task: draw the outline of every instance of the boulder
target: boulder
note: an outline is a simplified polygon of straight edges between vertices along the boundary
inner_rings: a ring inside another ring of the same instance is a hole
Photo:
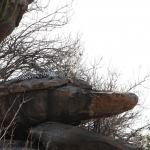
[[[26,145],[24,141],[14,140],[12,141],[8,140],[4,139],[6,140],[0,140],[0,149],[4,148],[2,149],[7,149],[14,148],[12,149],[19,147],[25,148],[25,144]]]
[[[11,1],[10,5],[9,5],[5,16],[3,21],[0,22],[0,42],[6,38],[15,28],[16,27],[19,25],[20,20],[21,20],[23,15],[27,9],[28,5],[29,4],[34,1],[32,0],[25,0],[28,2],[22,3],[20,4],[19,2],[21,1],[19,0],[17,8],[13,16],[10,16],[13,14],[15,7],[15,0],[11,0]],[[12,19],[9,19],[10,18]]]
[[[32,144],[30,140],[29,142],[29,138],[28,141],[14,140],[10,139],[12,140],[8,140],[6,139],[4,140],[0,140],[0,150],[36,150],[40,148],[40,150],[44,150],[46,149],[42,146],[32,141]]]
[[[5,148],[5,150],[37,150],[39,149],[27,148],[21,147],[17,147],[15,148],[11,149],[13,148]],[[4,150],[4,148],[0,148],[0,150]],[[13,141],[12,140],[12,142],[13,142]],[[44,150],[44,149],[43,148],[43,150]]]
[[[61,78],[57,77],[52,78],[48,77],[49,78],[42,78],[38,79],[34,78],[29,80],[21,81],[16,80],[12,80],[5,82],[0,82],[0,123],[3,130],[6,127],[11,123],[8,133],[13,129],[14,139],[24,140],[23,145],[25,142],[26,138],[31,136],[35,138],[35,143],[32,147],[32,149],[39,149],[39,142],[40,144],[40,149],[50,149],[71,150],[75,149],[84,150],[92,150],[90,149],[99,150],[109,150],[107,149],[116,150],[140,150],[137,148],[129,144],[102,136],[92,132],[87,131],[83,129],[75,127],[69,125],[79,125],[82,120],[90,119],[100,117],[107,117],[121,113],[129,110],[133,108],[138,102],[138,98],[135,94],[131,93],[117,92],[103,91],[93,90],[91,86],[86,82],[80,79]],[[14,150],[28,149],[28,147],[23,147],[22,142],[12,146]],[[32,132],[29,132],[32,135],[28,135],[28,129],[33,128]],[[6,139],[10,138],[9,134],[5,134]],[[6,142],[7,147],[5,148],[9,149],[10,144]],[[55,121],[60,123],[48,122],[50,121]],[[2,135],[3,135],[4,131],[1,131]],[[13,120],[13,123],[10,122]]]
[[[8,84],[8,83],[1,84],[0,89],[1,93],[0,100],[0,123],[3,122],[3,126],[7,126],[10,122],[17,111],[17,118],[18,128],[21,127],[21,130],[26,130],[28,127],[35,126],[48,121],[55,121],[64,123],[69,124],[76,125],[80,124],[81,120],[84,120],[99,117],[107,117],[121,113],[122,113],[131,109],[137,104],[138,98],[135,94],[131,93],[109,92],[100,91],[92,90],[88,84],[84,81],[76,80],[74,85],[74,82],[70,83],[68,79],[62,79],[56,78],[52,79],[45,78],[41,79],[35,79]],[[6,113],[10,114],[5,117]],[[7,113],[8,109],[10,111]]]
[[[63,79],[55,78],[51,80],[47,79],[49,78],[44,78],[42,79],[34,79],[20,82],[16,84],[12,84],[7,88],[10,94],[11,93],[18,93],[30,91],[33,91],[45,89],[55,88],[66,84],[70,81],[68,79],[64,78]]]
[[[100,91],[92,90],[90,85],[84,81],[78,80],[71,82],[66,78],[62,79],[56,78],[52,79],[46,78],[41,79],[33,79],[25,81],[17,82],[1,83],[0,88],[0,124],[5,127],[8,126],[12,119],[17,112],[17,120],[15,119],[17,123],[16,133],[20,133],[26,130],[31,127],[36,126],[42,123],[49,121],[55,121],[68,124],[75,125],[79,125],[82,120],[90,119],[100,117],[107,117],[121,113],[129,110],[133,108],[138,102],[138,98],[135,94],[131,93],[109,92]]]
[[[67,78],[42,78],[41,80],[37,79],[27,80],[19,82],[11,80],[6,82],[0,82],[0,96],[7,95],[9,95],[11,93],[19,93],[23,92],[39,90],[43,89],[47,89],[59,87],[66,84],[69,86],[74,86],[79,87],[85,89],[92,89],[92,86],[90,85],[86,82],[80,79],[76,79],[72,80],[72,82]]]
[[[63,124],[54,122],[49,122],[40,125],[32,129],[32,136],[38,140],[40,140],[46,148],[46,149],[69,150],[141,150],[135,146],[128,143],[127,143],[113,139],[94,133],[81,128]]]

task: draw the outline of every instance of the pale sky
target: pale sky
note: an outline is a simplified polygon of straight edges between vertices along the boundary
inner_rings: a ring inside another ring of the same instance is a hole
[[[150,0],[74,0],[73,7],[73,12],[74,14],[70,22],[67,26],[62,28],[62,30],[66,35],[70,33],[75,36],[78,32],[82,34],[82,38],[81,40],[84,44],[85,53],[88,53],[89,59],[91,59],[95,56],[99,56],[99,58],[103,57],[103,63],[110,64],[110,60],[113,67],[118,69],[122,74],[123,80],[128,80],[133,77],[133,72],[135,77],[136,77],[140,67],[142,67],[140,74],[142,75],[146,74],[149,70],[150,73]],[[48,9],[48,11],[55,9],[56,5],[60,5],[68,2],[72,0],[50,0],[51,8]],[[148,92],[150,93],[150,89]],[[148,99],[150,99],[150,95]]]
[[[74,10],[74,15],[67,29],[69,32],[78,33],[76,32],[82,33],[82,40],[85,44],[84,45],[85,50],[89,55],[90,57],[94,57],[94,55],[98,55],[103,57],[105,62],[111,62],[113,66],[119,70],[126,76],[131,76],[134,70],[135,73],[141,65],[144,70],[150,69],[150,0],[75,0],[73,8]]]
[[[88,53],[89,59],[95,58],[94,57],[99,55],[99,58],[103,57],[103,62],[107,64],[111,63],[112,66],[122,72],[122,76],[123,80],[128,80],[133,77],[133,72],[135,77],[138,76],[137,72],[139,71],[139,67],[142,67],[141,74],[142,75],[146,74],[149,69],[150,72],[150,0],[74,0],[73,9],[74,14],[70,22],[67,26],[62,28],[63,32],[67,34],[71,33],[72,35],[76,35],[78,32],[82,34],[82,38],[81,40],[84,44],[85,53]],[[60,1],[63,3],[71,0],[51,0],[51,8],[47,11],[54,9],[57,4],[61,5]],[[148,94],[146,98],[147,103],[149,103],[150,95],[150,90],[147,90]],[[149,109],[148,112],[144,111],[149,115]]]
[[[103,57],[103,63],[109,63],[111,59],[111,64],[120,71],[122,72],[122,76],[124,80],[128,80],[134,76],[138,76],[137,72],[139,71],[139,67],[142,67],[140,74],[143,75],[150,71],[150,0],[75,0],[73,8],[74,10],[74,15],[69,25],[66,27],[68,32],[75,33],[82,33],[82,40],[85,44],[84,45],[85,50],[89,55],[90,58],[97,56]],[[146,99],[147,104],[149,104],[150,94],[150,90],[144,90],[148,93]],[[144,113],[147,115],[149,114],[149,109]]]

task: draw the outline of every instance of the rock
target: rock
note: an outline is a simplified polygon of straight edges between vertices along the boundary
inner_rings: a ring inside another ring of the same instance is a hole
[[[83,80],[79,79],[76,79],[72,80],[73,82],[67,84],[67,85],[72,86],[81,87],[79,88],[88,89],[92,89],[92,86],[90,84]]]
[[[32,129],[32,136],[37,139],[41,139],[40,140],[46,148],[52,150],[50,149],[65,150],[141,150],[135,146],[128,143],[123,142],[112,139],[95,133],[88,131],[87,130],[72,126],[58,123],[52,122],[48,122],[50,123],[45,123],[38,126]]]
[[[118,114],[124,112],[133,108],[138,102],[138,98],[135,94],[131,93],[112,92],[104,91],[100,91],[92,90],[92,87],[86,82],[82,80],[78,79],[71,80],[68,78],[45,78],[37,79],[33,78],[33,79],[22,81],[18,81],[13,80],[6,82],[0,82],[0,122],[2,129],[8,126],[17,112],[17,115],[13,122],[12,129],[10,126],[9,131],[13,130],[13,125],[16,127],[13,134],[15,139],[24,140],[29,136],[27,132],[28,128],[33,128],[33,134],[32,136],[36,138],[36,143],[43,143],[40,148],[34,144],[34,148],[33,146],[32,149],[50,149],[55,148],[63,150],[71,150],[75,149],[84,150],[84,149],[89,150],[93,149],[96,150],[107,150],[109,149],[114,150],[118,149],[123,150],[139,150],[135,146],[112,139],[105,137],[99,135],[73,126],[61,124],[62,123],[74,125],[78,125],[83,120],[95,118],[100,117],[106,117]],[[13,146],[14,150],[28,149],[28,147],[24,147],[19,145]],[[44,123],[49,121],[55,121],[61,123],[53,123],[55,122]],[[39,133],[41,133],[40,140],[39,141]],[[10,138],[7,134],[5,137]],[[6,150],[10,148],[7,146]],[[45,124],[40,125],[41,123]],[[2,134],[4,133],[2,130]]]
[[[84,120],[99,117],[106,117],[118,114],[124,112],[133,108],[138,102],[138,98],[135,94],[131,93],[109,92],[97,91],[90,89],[83,89],[85,88],[89,88],[89,86],[86,87],[84,82],[84,88],[76,87],[66,79],[59,79],[55,78],[50,80],[46,78],[41,79],[35,79],[24,81],[18,83],[6,84],[1,85],[0,88],[1,93],[0,100],[0,123],[2,123],[5,116],[9,108],[11,107],[9,114],[2,125],[6,127],[20,107],[21,106],[20,110],[18,113],[18,118],[17,122],[18,124],[17,128],[20,129],[17,131],[19,134],[20,130],[25,130],[32,126],[36,126],[42,123],[49,121],[55,121],[70,124],[76,125],[80,124],[81,120]],[[83,87],[82,82],[75,85]],[[22,101],[24,101],[22,106],[21,107]],[[72,86],[68,85],[72,84]]]
[[[28,147],[30,146],[25,144],[28,144],[24,141],[16,140],[11,140],[13,139],[9,140],[4,139],[6,140],[0,140],[0,150],[31,150],[31,148]],[[33,145],[31,146],[33,146],[32,149],[32,150],[37,150],[33,148],[37,148],[37,146]]]
[[[100,117],[107,117],[121,113],[131,109],[137,104],[138,99],[136,95],[131,93],[110,92],[97,91],[91,90],[86,90],[78,87],[66,86],[62,86],[64,87],[56,88],[58,89],[53,91],[49,92],[51,99],[49,99],[49,107],[51,111],[49,114],[50,118],[54,121],[57,121],[69,124],[79,124],[81,120],[83,120]]]
[[[28,144],[27,141],[15,140],[10,139],[12,140],[5,140],[7,139],[3,140],[0,140],[0,150],[36,150],[40,148],[40,150],[43,150],[41,149],[45,150],[46,149],[42,146],[38,147],[40,146],[36,143],[36,145],[32,140],[32,145],[30,145],[31,143],[30,144],[28,140]]]
[[[12,148],[21,147],[25,147],[25,142],[24,141],[16,140],[10,141],[12,140],[8,140],[4,139],[6,140],[0,140],[0,148]]]
[[[3,84],[4,85],[0,85],[0,96],[8,95],[9,93],[8,87],[7,86]]]
[[[19,25],[20,20],[21,20],[23,15],[27,9],[28,5],[22,5],[18,4],[18,6],[15,12],[15,13],[12,18],[8,21],[7,21],[11,16],[12,15],[15,8],[15,4],[14,3],[10,3],[9,7],[8,8],[5,16],[3,21],[6,21],[2,23],[1,21],[0,24],[0,42],[6,38],[15,28],[16,27]],[[32,1],[34,0],[29,0],[29,5]]]
[[[8,148],[4,148],[6,149],[3,148],[0,148],[0,150],[36,150],[38,149],[28,148],[21,147],[17,147],[12,149]],[[43,150],[44,150],[44,149],[43,148]]]
[[[41,80],[37,79],[27,80],[20,82],[16,84],[13,84],[8,87],[8,91],[11,93],[17,93],[30,91],[50,88],[56,88],[56,87],[64,85],[68,83],[69,81],[70,80],[65,78],[63,79],[55,78],[51,80],[50,80],[47,78],[42,78],[44,79],[39,79]]]
[[[0,96],[7,95],[11,93],[19,93],[23,92],[32,91],[43,89],[60,87],[61,86],[66,84],[67,85],[79,87],[85,89],[92,89],[91,85],[90,85],[86,82],[80,79],[72,80],[72,83],[69,82],[71,81],[67,78],[60,78],[62,79],[56,78],[51,79],[47,78],[41,78],[43,79],[38,80],[40,79],[24,80],[26,81],[17,82],[11,81],[11,80],[5,83],[6,82],[1,82],[0,85]]]

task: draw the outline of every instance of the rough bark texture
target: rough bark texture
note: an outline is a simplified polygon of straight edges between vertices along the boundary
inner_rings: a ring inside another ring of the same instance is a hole
[[[2,22],[0,22],[0,41],[1,43],[3,39],[4,40],[15,28],[16,27],[18,26],[20,21],[21,21],[23,15],[27,9],[28,6],[27,5],[23,6],[18,4],[17,11],[16,9],[15,13],[9,22],[5,23],[1,25]],[[7,11],[7,12],[3,21],[7,20],[11,15],[12,15],[15,8],[15,4],[13,3],[11,3],[8,8]],[[34,0],[29,0],[28,4],[32,3],[33,1]]]
[[[51,150],[51,149],[55,148],[58,150],[141,150],[138,148],[130,144],[119,141],[100,135],[97,134],[80,128],[58,123],[50,122],[49,123],[45,123],[36,127],[32,129],[32,136],[36,138],[36,139],[40,139],[44,146]]]

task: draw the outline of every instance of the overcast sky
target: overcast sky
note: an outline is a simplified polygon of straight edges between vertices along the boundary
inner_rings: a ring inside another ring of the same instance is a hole
[[[78,33],[76,32],[82,33],[82,40],[85,44],[84,45],[85,50],[89,55],[92,59],[96,55],[104,58],[103,63],[109,63],[110,61],[114,68],[116,68],[122,72],[122,76],[124,80],[128,80],[134,76],[138,76],[137,72],[139,71],[139,67],[142,67],[140,74],[143,75],[150,71],[150,0],[75,0],[73,8],[74,10],[74,15],[70,23],[67,27],[67,32]],[[146,99],[147,103],[149,103],[150,95],[150,90],[147,90],[148,93]]]
[[[144,70],[150,69],[150,1],[148,0],[89,0],[75,0],[73,8],[74,10],[74,15],[71,22],[68,27],[68,31],[74,32],[78,32],[82,33],[82,40],[85,44],[84,43],[85,50],[89,55],[90,57],[94,57],[94,55],[98,55],[103,57],[105,62],[111,62],[113,66],[122,72],[124,76],[128,76],[132,75],[134,71],[136,72],[141,65]]]
[[[111,60],[111,65],[121,71],[123,80],[127,80],[133,77],[133,73],[135,77],[136,77],[140,67],[142,68],[140,73],[143,75],[150,71],[150,0],[74,0],[73,7],[73,12],[74,14],[70,22],[63,30],[66,34],[71,33],[76,35],[78,32],[82,34],[82,38],[81,40],[84,44],[85,53],[88,53],[90,59],[94,58],[94,56],[99,56],[99,58],[103,57],[103,63],[110,63]],[[51,0],[51,7],[49,11],[57,5],[63,4],[67,1],[72,1],[70,0]]]
[[[90,58],[97,56],[103,57],[103,62],[106,63],[111,61],[111,64],[116,68],[122,72],[123,76],[128,77],[133,76],[133,72],[137,72],[139,67],[143,67],[143,71],[140,72],[144,74],[150,69],[150,0],[74,0],[73,5],[73,12],[74,14],[70,22],[65,28],[63,27],[62,31],[66,33],[66,35],[69,33],[73,34],[81,33],[82,37],[81,41],[84,42],[84,48],[86,53],[88,53]],[[56,5],[60,5],[72,1],[70,0],[50,0],[50,6],[52,7],[47,10],[49,11],[55,9]]]
[[[84,44],[85,53],[88,53],[89,60],[99,55],[99,58],[103,57],[103,63],[109,64],[111,60],[111,65],[115,68],[122,72],[122,77],[124,81],[132,78],[133,76],[138,77],[139,68],[141,67],[141,75],[145,75],[150,69],[150,0],[74,0],[73,9],[74,14],[69,24],[64,28],[63,26],[63,32],[67,34],[70,33],[73,35],[80,33],[83,35],[81,40]],[[71,0],[51,0],[51,7],[48,11],[54,8],[57,4],[61,5],[60,1],[63,3]],[[149,103],[150,95],[150,90],[146,90],[149,94],[145,95],[147,103]],[[149,114],[149,110],[145,113]]]

